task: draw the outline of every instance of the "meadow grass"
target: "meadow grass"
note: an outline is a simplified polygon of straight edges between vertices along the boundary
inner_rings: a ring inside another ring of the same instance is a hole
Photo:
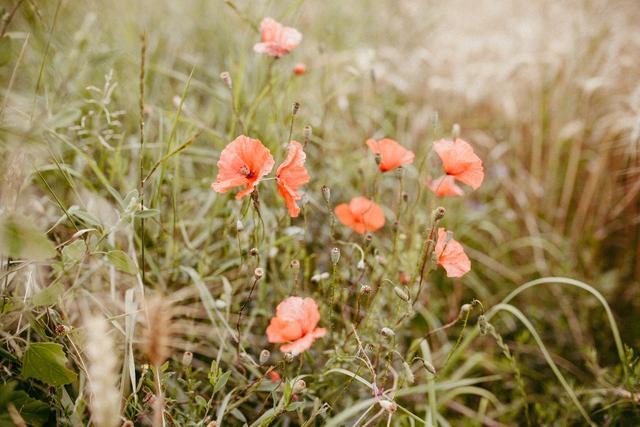
[[[0,28],[0,291],[0,425],[313,426],[637,425],[640,421],[639,308],[640,250],[640,39],[636,30],[640,7],[634,0],[599,1],[379,1],[116,1],[12,0],[5,3]],[[272,177],[261,182],[252,196],[239,199],[212,190],[222,150],[241,133],[261,140],[280,165],[292,138],[303,143],[310,180],[303,188],[300,217],[290,218]],[[267,340],[266,330],[279,302],[292,295],[315,299],[326,334],[299,356],[284,352]],[[470,143],[485,165],[483,186],[460,197],[437,198],[425,184],[443,173],[433,142],[458,135]],[[375,233],[357,234],[340,222],[333,209],[362,194],[383,207],[386,225]],[[277,58],[255,53],[261,19],[269,16],[300,31],[304,39],[289,55]],[[471,260],[471,270],[461,278],[449,278],[434,258],[436,224],[452,230]],[[416,153],[412,164],[382,174],[365,140],[391,137]],[[307,68],[302,75],[293,72],[298,62]]]

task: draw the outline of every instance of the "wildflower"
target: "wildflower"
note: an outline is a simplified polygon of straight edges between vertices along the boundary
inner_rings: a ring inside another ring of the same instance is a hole
[[[454,196],[460,196],[464,194],[463,190],[455,183],[455,178],[450,175],[444,175],[436,179],[432,180],[427,183],[428,187],[439,197]]]
[[[254,51],[258,53],[265,54],[276,57],[280,57],[289,53],[300,44],[302,37],[301,33],[296,29],[284,26],[271,18],[268,17],[263,19],[260,25],[261,38],[261,42],[254,45]]]
[[[301,75],[305,74],[306,70],[306,65],[302,63],[299,63],[295,65],[293,69],[293,73],[296,75]]]
[[[348,205],[344,203],[336,206],[335,213],[341,223],[346,226],[351,228],[358,233],[363,234],[368,231],[373,232],[383,227],[385,222],[384,212],[379,205],[365,197],[354,197]]]
[[[445,229],[441,227],[438,230],[438,236],[435,248],[435,253],[438,260],[438,264],[442,266],[446,271],[448,277],[461,277],[470,270],[470,261],[461,244],[450,237]]]
[[[226,192],[235,187],[244,186],[244,189],[236,194],[236,199],[239,199],[251,193],[264,175],[268,174],[274,166],[274,160],[269,150],[257,139],[253,139],[244,135],[240,135],[226,147],[222,151],[217,165],[219,169],[217,179],[211,186],[214,191],[222,193]]]
[[[266,331],[269,343],[288,343],[281,346],[280,350],[284,352],[289,352],[294,356],[299,354],[310,348],[314,340],[325,335],[327,329],[321,328],[316,328],[320,318],[318,307],[316,303],[312,298],[288,297],[277,306],[276,315],[271,319],[270,324]]]
[[[366,143],[374,154],[381,157],[380,158],[379,168],[381,172],[387,172],[403,165],[409,164],[413,163],[414,158],[414,154],[412,151],[405,148],[393,139],[384,139],[377,141],[373,139],[368,139]]]
[[[429,188],[438,195],[445,195],[449,196],[462,194],[462,190],[454,184],[454,179],[470,186],[474,189],[478,189],[484,178],[484,174],[482,161],[474,152],[470,144],[463,140],[457,138],[454,140],[447,140],[443,139],[434,143],[434,149],[440,158],[442,162],[446,175],[435,180],[429,183]]]
[[[300,143],[293,140],[289,143],[288,154],[285,160],[277,169],[276,173],[278,190],[280,194],[284,199],[291,217],[298,217],[300,210],[295,201],[299,200],[303,197],[298,191],[299,187],[309,182],[310,178],[304,165],[306,156]]]

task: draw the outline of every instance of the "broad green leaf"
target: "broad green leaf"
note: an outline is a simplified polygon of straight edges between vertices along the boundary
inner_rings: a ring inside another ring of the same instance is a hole
[[[24,216],[19,216],[10,214],[0,218],[0,254],[6,256],[18,259],[27,259],[35,261],[44,261],[57,255],[53,242],[48,239],[45,234],[39,230]]]
[[[14,426],[13,422],[7,413],[7,408],[9,403],[13,404],[20,414],[23,419],[31,426],[38,427],[42,426],[49,418],[49,407],[46,403],[31,397],[25,392],[21,390],[15,391],[16,382],[10,382],[0,387],[0,414],[0,426]]]
[[[87,249],[86,243],[82,240],[77,240],[67,245],[62,249],[63,261],[66,263],[76,263],[80,261],[85,254]]]
[[[136,265],[132,259],[124,252],[120,250],[113,250],[106,253],[110,263],[117,269],[123,272],[130,274],[136,274],[138,270]]]
[[[214,394],[223,389],[227,382],[231,374],[231,371],[228,371],[219,376],[219,377],[213,389],[213,394]]]
[[[53,386],[59,386],[76,381],[77,375],[65,366],[67,360],[62,345],[51,342],[44,342],[42,343],[32,343],[28,346],[23,358],[22,372],[21,373],[24,378],[34,378]]]
[[[33,296],[32,301],[35,306],[43,306],[56,304],[58,302],[58,298],[64,293],[64,286],[60,281],[54,284],[49,286]]]
[[[135,217],[137,218],[144,219],[154,217],[159,215],[160,211],[157,209],[143,209],[145,210],[135,212]]]
[[[79,221],[83,223],[85,226],[97,228],[102,228],[101,222],[94,216],[88,212],[83,210],[76,206],[72,206],[67,210],[69,214]]]

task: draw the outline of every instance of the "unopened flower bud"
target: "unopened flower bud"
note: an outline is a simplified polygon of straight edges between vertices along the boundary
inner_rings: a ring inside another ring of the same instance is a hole
[[[377,165],[381,165],[380,164],[382,160],[380,153],[376,153],[375,156],[375,161]]]
[[[489,328],[489,324],[484,315],[480,315],[478,318],[478,325],[481,335],[486,335],[488,332]]]
[[[393,337],[395,336],[395,332],[391,329],[387,327],[383,327],[380,331],[380,334],[386,337]]]
[[[236,225],[236,230],[239,232],[244,230],[244,225],[242,221],[241,220],[237,220]]]
[[[306,125],[303,130],[304,143],[306,144],[310,141],[312,134],[312,128],[310,125]]]
[[[254,276],[256,280],[257,280],[261,279],[264,275],[264,270],[261,268],[259,267],[254,270]]]
[[[413,384],[415,380],[415,377],[412,370],[410,365],[405,361],[403,360],[402,362],[405,373],[405,375],[409,384]]]
[[[259,359],[260,365],[264,365],[269,360],[270,356],[270,351],[266,349],[263,349],[260,354]]]
[[[193,358],[193,353],[189,351],[185,351],[183,354],[182,360],[182,364],[185,366],[190,366],[192,362]]]
[[[437,207],[432,213],[433,220],[436,221],[437,221],[443,218],[445,214],[446,211],[444,207]]]
[[[125,420],[122,425],[121,427],[134,427],[134,423],[133,422],[129,420]]]
[[[360,271],[364,271],[366,267],[365,261],[361,259],[361,260],[358,261],[357,266],[357,270]]]
[[[362,284],[360,288],[360,292],[365,295],[369,295],[370,294],[372,290],[370,286],[365,284]]]
[[[306,386],[306,384],[304,380],[300,379],[296,381],[293,386],[292,391],[294,394],[299,393],[300,393],[305,390]]]
[[[294,102],[292,106],[292,114],[295,115],[296,115],[299,110],[300,106],[300,103],[298,102]]]
[[[284,358],[287,363],[290,363],[294,361],[295,357],[292,353],[288,352],[286,353],[284,353]]]
[[[220,74],[220,78],[222,79],[229,89],[233,88],[232,87],[232,80],[230,75],[229,72],[225,71]]]
[[[337,265],[339,261],[340,257],[340,249],[336,247],[333,247],[331,251],[331,261],[333,265]]]
[[[290,265],[291,269],[295,270],[299,270],[300,268],[300,261],[297,259],[293,259],[290,263]]]
[[[331,199],[331,193],[329,187],[328,187],[325,185],[323,185],[321,189],[324,201],[328,204],[330,203]]]
[[[395,286],[394,289],[394,293],[401,299],[406,302],[409,302],[409,295],[401,288],[397,286]]]
[[[249,254],[250,256],[254,256],[254,257],[258,255],[258,253],[259,253],[257,248],[254,247],[249,250]]]
[[[461,314],[465,314],[471,311],[472,307],[472,305],[470,304],[463,304],[460,310]]]
[[[381,408],[390,413],[395,413],[397,410],[397,404],[394,402],[386,399],[382,399],[378,402]]]
[[[55,326],[55,333],[58,335],[63,335],[69,332],[72,329],[68,326],[60,324],[59,324]]]
[[[371,242],[373,239],[373,235],[372,233],[368,233],[365,235],[365,239],[367,242]]]

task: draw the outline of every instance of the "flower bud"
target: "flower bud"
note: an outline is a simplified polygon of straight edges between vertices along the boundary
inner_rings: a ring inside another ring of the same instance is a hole
[[[336,247],[333,247],[331,251],[331,261],[334,266],[338,264],[340,257],[340,249]]]
[[[489,328],[489,324],[487,320],[486,319],[485,315],[480,315],[478,318],[478,325],[481,335],[486,335],[488,332]]]
[[[430,373],[435,376],[436,374],[436,370],[434,366],[428,361],[423,359],[421,359],[426,370]]]
[[[304,143],[306,144],[310,141],[312,134],[312,128],[310,125],[306,125],[303,130]]]
[[[295,65],[293,69],[293,73],[296,75],[302,75],[306,72],[306,68],[305,64],[301,63],[299,63]]]
[[[408,294],[401,288],[397,286],[395,286],[394,289],[393,288],[395,294],[401,299],[406,302],[409,302],[410,299]]]
[[[232,87],[232,80],[230,75],[229,72],[225,71],[220,74],[220,78],[222,79],[229,89],[233,88]]]
[[[182,364],[185,366],[190,366],[192,362],[193,357],[193,353],[189,351],[185,351],[183,354],[182,360]]]
[[[254,270],[254,276],[256,280],[257,280],[261,279],[264,275],[264,270],[261,268],[259,267]]]
[[[293,103],[292,108],[292,115],[296,115],[298,112],[300,107],[300,103],[296,101],[296,102]]]
[[[375,161],[377,165],[380,165],[381,161],[382,161],[380,153],[376,153],[375,156]]]
[[[372,290],[370,286],[365,284],[363,284],[362,286],[361,284],[360,292],[365,295],[369,295],[370,294]]]
[[[236,230],[239,232],[244,230],[244,225],[242,221],[241,220],[237,220],[236,225]]]
[[[260,354],[259,359],[260,365],[263,365],[268,362],[268,361],[270,357],[270,351],[266,349],[263,349]]]
[[[457,123],[455,123],[452,128],[452,137],[454,140],[459,138],[460,137],[461,129],[459,124]]]
[[[290,263],[290,265],[291,269],[295,270],[299,270],[300,268],[300,261],[297,259],[293,259]]]
[[[461,307],[460,312],[461,314],[465,314],[471,311],[472,307],[472,305],[470,304],[463,304]]]
[[[218,422],[214,420],[214,421],[209,422],[207,425],[207,427],[219,427],[219,426]]]
[[[365,235],[365,239],[367,242],[371,242],[373,239],[373,235],[372,233],[368,233]]]
[[[299,379],[294,384],[291,392],[295,394],[300,393],[305,390],[306,386],[305,380]]]
[[[129,420],[125,420],[122,425],[121,427],[134,427],[134,423],[133,422]]]
[[[394,402],[386,399],[382,399],[378,402],[381,408],[390,413],[395,413],[397,410],[397,404]]]
[[[331,199],[331,193],[329,187],[328,187],[325,185],[323,185],[321,189],[324,201],[328,204],[330,203]]]
[[[432,213],[432,217],[434,221],[437,221],[443,218],[445,214],[446,211],[444,207],[437,207]]]
[[[360,271],[364,271],[366,267],[365,261],[361,259],[361,260],[358,261],[357,266],[357,270]]]
[[[380,331],[380,334],[386,337],[393,337],[395,336],[395,332],[391,329],[387,327],[383,327]]]
[[[292,353],[288,352],[286,353],[284,353],[284,358],[287,363],[290,363],[294,361],[295,357]]]
[[[257,248],[254,247],[249,250],[249,254],[250,256],[254,256],[254,257],[258,255],[259,252]]]

